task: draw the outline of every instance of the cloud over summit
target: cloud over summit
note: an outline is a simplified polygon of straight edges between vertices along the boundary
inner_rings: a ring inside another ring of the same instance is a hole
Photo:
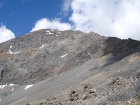
[[[87,32],[93,31],[98,33],[102,35],[109,36],[113,36],[121,38],[129,38],[129,37],[140,40],[140,20],[139,22],[140,16],[140,11],[139,13],[140,7],[140,1],[136,0],[122,0],[124,1],[118,0],[110,0],[106,1],[102,0],[72,0],[71,3],[71,7],[68,9],[72,9],[73,13],[71,15],[69,19],[73,24],[74,22],[74,29],[78,29],[82,31]]]
[[[0,29],[0,43],[4,42],[13,38],[15,38],[15,37],[14,33],[10,30],[6,28],[7,27],[1,24]]]
[[[41,18],[43,19],[38,20],[35,24],[34,28],[32,28],[31,32],[34,31],[41,29],[49,28],[53,29],[64,30],[71,29],[71,25],[68,23],[61,22],[60,19],[57,18],[53,20],[50,20],[46,18]]]
[[[102,0],[64,0],[62,8],[63,8],[63,12],[64,16],[68,16],[69,22],[65,23],[60,21],[60,19],[56,18],[57,19],[50,20],[46,18],[43,18],[37,21],[31,31],[34,31],[39,29],[48,28],[56,29],[61,30],[71,29],[76,30],[80,30],[84,32],[88,32],[92,31],[100,34],[106,36],[112,36],[122,38],[124,39],[131,38],[138,40],[140,40],[140,11],[139,13],[140,7],[140,1],[138,0],[110,0],[106,1]]]

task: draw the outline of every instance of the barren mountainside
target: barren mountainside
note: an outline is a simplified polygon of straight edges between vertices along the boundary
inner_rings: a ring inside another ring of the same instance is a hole
[[[135,99],[140,95],[140,42],[129,38],[124,40],[114,37],[105,37],[93,32],[88,33],[84,33],[80,31],[73,31],[71,30],[61,31],[49,29],[44,29],[36,31],[30,33],[8,41],[0,44],[0,105],[106,105],[112,102],[120,105],[124,105],[129,103],[133,100],[135,104],[139,100]]]

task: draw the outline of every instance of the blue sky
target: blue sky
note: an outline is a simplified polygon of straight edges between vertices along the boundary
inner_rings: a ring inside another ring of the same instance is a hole
[[[50,19],[52,19],[56,17],[62,18],[64,22],[65,21],[64,17],[61,14],[62,5],[63,1],[61,0],[1,0],[2,5],[0,9],[0,22],[5,25],[6,25],[6,27],[14,32],[15,35],[17,36],[30,32],[31,29],[34,25],[36,21],[42,18],[46,17]]]
[[[138,40],[140,40],[140,6],[140,0],[105,0],[107,1],[101,0],[0,0],[0,43],[27,33],[41,29],[49,28],[61,30],[80,30],[84,32],[88,32],[92,31],[100,34],[105,36],[109,36],[118,37],[122,39],[132,38]]]

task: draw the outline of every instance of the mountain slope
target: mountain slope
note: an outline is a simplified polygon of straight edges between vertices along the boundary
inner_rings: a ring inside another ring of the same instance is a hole
[[[105,104],[109,102],[120,102],[122,103],[134,98],[140,94],[140,85],[139,81],[140,75],[140,53],[139,55],[140,47],[140,42],[135,40],[130,39],[126,40],[122,40],[114,37],[107,37],[101,36],[96,33],[85,33],[78,31],[74,31],[68,30],[64,31],[60,31],[48,29],[45,29],[37,31],[22,36],[0,44],[0,82],[1,86],[0,97],[2,105],[24,105],[29,102],[34,105],[38,105],[40,101],[45,103],[43,104],[48,104],[51,100],[54,105],[61,101],[61,104],[67,105],[72,104],[78,105],[84,104],[88,105],[93,104],[97,105],[100,104]],[[50,99],[51,96],[55,96],[57,99],[52,98]],[[11,83],[16,85],[9,86]],[[47,98],[49,100],[44,100]]]

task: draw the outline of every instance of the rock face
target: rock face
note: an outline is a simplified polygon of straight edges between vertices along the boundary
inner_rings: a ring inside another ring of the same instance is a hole
[[[33,32],[15,39],[9,41],[4,43],[0,44],[0,71],[1,73],[0,78],[1,84],[9,83],[22,84],[34,83],[45,79],[55,74],[58,74],[65,71],[70,70],[79,65],[82,64],[91,58],[91,57],[96,58],[109,54],[118,55],[125,55],[130,53],[135,52],[140,50],[140,42],[129,39],[127,40],[121,40],[117,38],[109,38],[103,37],[95,33],[90,33],[86,34],[79,31],[69,31],[71,30],[61,32],[59,31],[53,30],[55,31],[49,30],[41,30],[39,31]],[[51,34],[47,33],[47,31],[49,31],[54,34]],[[10,48],[10,50],[14,53],[8,53]],[[12,46],[11,48],[9,47]]]
[[[77,102],[76,105],[81,103],[83,100],[85,104],[90,105],[85,101],[88,100],[92,103],[91,99],[97,97],[97,98],[101,97],[100,100],[96,99],[97,104],[101,104],[106,103],[109,101],[122,101],[122,99],[127,100],[134,97],[140,93],[140,86],[138,82],[139,78],[140,71],[140,67],[139,65],[140,61],[139,56],[140,58],[139,50],[140,52],[140,41],[132,40],[133,39],[122,40],[118,38],[112,37],[105,37],[93,32],[88,33],[84,33],[80,31],[71,31],[73,30],[60,31],[48,29],[41,29],[43,30],[36,31],[8,41],[0,44],[0,82],[1,86],[12,83],[22,87],[23,86],[31,84],[36,84],[54,77],[47,86],[48,88],[53,87],[52,83],[59,85],[64,85],[63,82],[69,82],[74,80],[77,82],[72,82],[71,85],[66,85],[71,89],[73,89],[71,86],[79,85],[83,83],[89,83],[93,86],[90,87],[98,86],[96,88],[100,88],[95,92],[94,88],[89,88],[88,84],[86,89],[85,86],[83,94],[79,94],[74,90],[69,97],[70,102]],[[130,88],[130,90],[137,91],[135,95],[129,94],[126,90]],[[91,82],[89,78],[96,78],[96,83]],[[117,89],[121,89],[124,93],[119,94]],[[19,99],[17,98],[7,102],[8,104],[14,102],[13,100]],[[39,93],[33,93],[38,94],[42,92],[44,88],[42,89],[38,89]],[[64,86],[57,88],[61,91],[63,90]],[[61,100],[61,103],[66,104],[65,100]],[[119,95],[124,98],[118,99]],[[65,87],[66,94],[68,90]],[[45,91],[54,91],[49,89]],[[19,96],[24,98],[25,95]],[[32,104],[34,100],[30,100]],[[134,86],[131,87],[134,83],[136,85]],[[1,95],[2,99],[5,96]],[[24,104],[21,101],[20,105]],[[56,92],[53,94],[57,96]],[[44,97],[50,97],[48,96],[44,95]],[[106,78],[103,81],[102,78]],[[110,93],[112,92],[118,92],[116,93]],[[19,105],[17,104],[11,104],[14,105]],[[40,99],[36,97],[35,99]],[[82,101],[77,101],[81,99]]]

